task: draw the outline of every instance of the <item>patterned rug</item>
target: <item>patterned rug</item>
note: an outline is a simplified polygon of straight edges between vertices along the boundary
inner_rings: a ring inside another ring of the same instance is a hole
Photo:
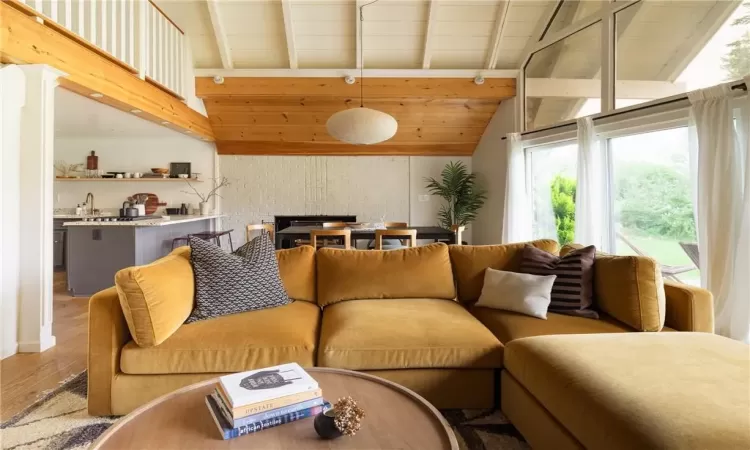
[[[0,426],[0,448],[8,450],[74,450],[85,449],[102,433],[116,421],[118,417],[97,417],[89,416],[86,409],[86,401],[87,381],[86,372],[82,372],[61,384],[58,388],[46,394],[32,405]],[[452,426],[462,450],[513,450],[530,448],[519,434],[500,411],[462,410],[442,410],[443,414]]]

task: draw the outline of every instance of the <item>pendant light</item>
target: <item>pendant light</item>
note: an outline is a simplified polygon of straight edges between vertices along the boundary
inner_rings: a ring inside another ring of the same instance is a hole
[[[364,107],[363,96],[363,88],[364,82],[363,69],[364,65],[363,60],[363,8],[377,1],[377,0],[360,7],[360,107],[348,109],[335,113],[328,119],[326,126],[329,134],[340,141],[356,145],[370,145],[386,141],[394,136],[398,127],[397,121],[389,114],[376,110]]]

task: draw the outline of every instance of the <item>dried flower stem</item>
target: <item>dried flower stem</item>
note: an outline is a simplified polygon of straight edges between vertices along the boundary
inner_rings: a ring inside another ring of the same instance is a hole
[[[217,178],[212,179],[214,185],[213,189],[206,194],[205,195],[200,192],[192,185],[188,179],[184,179],[193,192],[183,190],[182,192],[184,193],[197,195],[200,199],[201,203],[208,202],[213,196],[222,197],[218,194],[218,190],[222,188],[231,185],[229,181],[226,177],[222,177],[217,184]]]

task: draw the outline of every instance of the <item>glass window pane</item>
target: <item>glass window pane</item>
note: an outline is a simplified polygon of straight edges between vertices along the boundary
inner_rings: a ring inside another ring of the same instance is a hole
[[[601,23],[597,23],[533,54],[526,67],[525,75],[526,85],[526,129],[530,130],[554,124],[563,121],[600,112],[601,75]]]
[[[610,144],[612,158],[614,189],[613,195],[614,221],[616,236],[616,253],[628,255],[643,254],[654,258],[662,265],[665,278],[676,279],[696,285],[700,285],[700,274],[690,256],[690,247],[696,243],[696,233],[689,178],[688,145],[688,131],[686,127],[678,128],[611,139]]]
[[[750,1],[746,0],[740,7],[735,2],[695,1],[642,1],[616,13],[616,66],[615,107],[620,108],[697,89],[740,78],[750,72]]]
[[[577,144],[573,141],[542,147],[527,150],[527,161],[530,166],[530,178],[532,198],[533,236],[536,239],[544,238],[557,240],[562,243],[572,242],[574,237],[575,211],[575,195],[577,162]]]
[[[555,13],[549,26],[545,32],[542,39],[555,33],[591,15],[600,11],[605,0],[563,0]]]

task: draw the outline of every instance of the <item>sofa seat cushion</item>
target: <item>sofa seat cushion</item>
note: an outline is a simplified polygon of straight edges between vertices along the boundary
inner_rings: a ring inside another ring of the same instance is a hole
[[[128,374],[222,373],[242,371],[296,361],[303,366],[313,366],[321,311],[317,305],[302,301],[296,301],[290,304],[279,307],[224,316],[184,325],[160,345],[147,348],[140,347],[132,341],[124,346],[121,356],[121,370]]]
[[[503,345],[484,326],[459,304],[451,300],[433,299],[365,299],[345,301],[324,308],[319,348],[318,365],[322,366],[358,370],[438,368],[502,368]]]
[[[545,320],[513,312],[482,307],[473,307],[470,311],[480,321],[502,342],[506,343],[519,338],[548,335],[567,334],[612,333],[629,332],[636,331],[602,314],[599,320],[548,312]]]
[[[586,448],[629,449],[712,449],[747,448],[750,440],[750,353],[746,344],[715,335],[702,333],[628,333],[618,334],[532,337],[513,341],[505,349],[505,369],[561,424]]]

